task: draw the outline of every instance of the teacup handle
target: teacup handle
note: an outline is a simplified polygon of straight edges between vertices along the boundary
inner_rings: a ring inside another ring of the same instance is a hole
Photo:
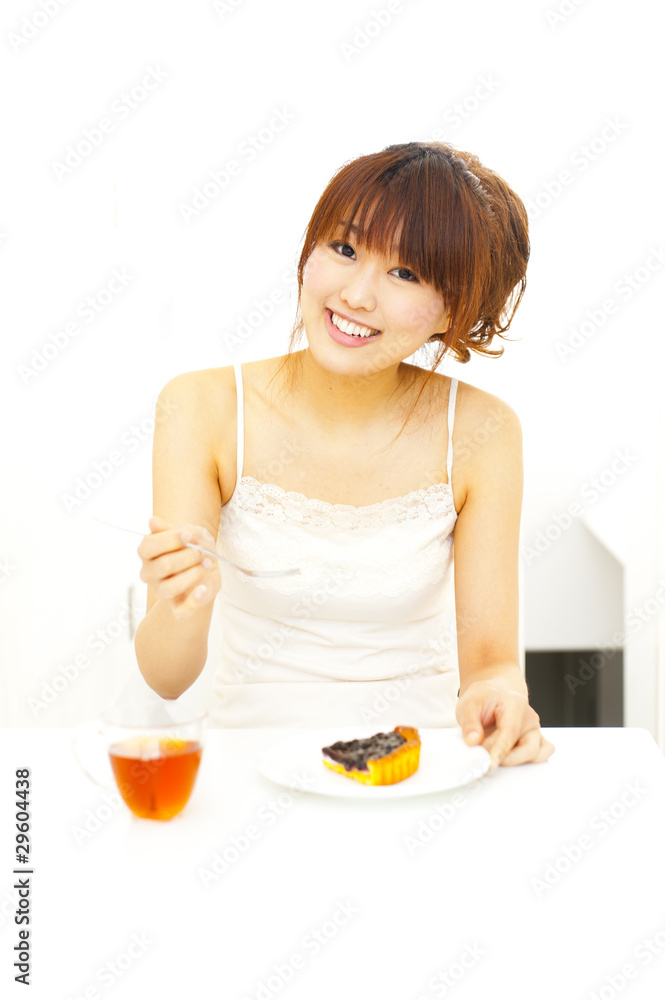
[[[85,762],[85,755],[81,752],[80,743],[81,739],[86,732],[91,733],[101,743],[103,735],[103,728],[101,722],[97,721],[89,721],[83,723],[76,727],[72,738],[71,745],[73,754],[79,766],[90,780],[97,785],[106,789],[116,789],[116,785],[110,763],[108,765],[108,771],[106,780],[100,780],[100,778],[94,775]]]

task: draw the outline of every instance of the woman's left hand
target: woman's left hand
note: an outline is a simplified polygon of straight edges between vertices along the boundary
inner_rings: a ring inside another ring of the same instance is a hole
[[[511,689],[508,685],[492,680],[480,680],[470,683],[458,700],[455,716],[462,729],[465,742],[469,745],[482,745],[491,755],[494,766],[510,766],[531,762],[544,762],[556,751],[554,745],[545,738],[540,729],[540,718],[528,702],[528,697],[525,693]]]

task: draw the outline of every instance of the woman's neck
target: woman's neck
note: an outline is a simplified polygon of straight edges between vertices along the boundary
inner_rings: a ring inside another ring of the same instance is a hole
[[[367,376],[360,376],[331,372],[321,367],[308,349],[300,351],[296,363],[296,376],[293,388],[294,407],[331,437],[374,427],[380,425],[384,427],[402,413],[402,398],[414,382],[418,372],[403,363]]]

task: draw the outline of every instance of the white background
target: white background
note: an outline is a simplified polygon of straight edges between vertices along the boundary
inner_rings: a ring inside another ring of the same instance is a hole
[[[522,538],[524,552],[551,533],[538,556],[521,555],[522,649],[612,647],[613,635],[626,634],[626,724],[648,728],[663,748],[665,554],[662,277],[665,240],[661,186],[662,55],[651,3],[604,1],[440,3],[430,0],[379,3],[240,0],[232,3],[45,1],[49,15],[35,2],[8,0],[2,5],[0,262],[3,363],[0,372],[3,442],[0,542],[0,725],[64,727],[95,716],[124,691],[142,686],[128,627],[116,625],[131,587],[138,617],[146,610],[136,538],[99,527],[91,515],[147,531],[151,508],[151,424],[158,391],[179,372],[284,354],[295,311],[294,285],[282,277],[296,262],[310,213],[331,176],[345,161],[393,143],[442,137],[502,174],[529,207],[532,247],[527,290],[501,357],[439,368],[507,400],[520,416],[524,433],[525,481]],[[291,295],[233,352],[228,335],[277,289]],[[188,222],[181,209],[232,158],[242,170]],[[116,450],[123,463],[71,511],[62,500]],[[132,278],[89,324],[76,312],[83,299],[102,294],[116,268]],[[106,117],[113,131],[59,179],[55,165]],[[277,108],[294,117],[251,161],[239,151],[248,138],[267,126]],[[80,331],[37,371],[37,355],[73,320]],[[134,109],[120,113],[118,104],[153,70],[155,76]],[[556,349],[587,321],[587,335],[565,361]],[[553,526],[575,502],[584,510],[558,533]],[[197,689],[207,691],[216,659],[213,633],[210,659]],[[592,502],[584,485],[601,475],[607,484]],[[611,473],[618,451],[633,456],[625,472]],[[110,630],[100,652],[92,646],[98,629]],[[625,295],[625,275],[638,273],[637,288]],[[604,316],[601,303],[612,297],[618,307]],[[633,610],[649,607],[638,627]]]

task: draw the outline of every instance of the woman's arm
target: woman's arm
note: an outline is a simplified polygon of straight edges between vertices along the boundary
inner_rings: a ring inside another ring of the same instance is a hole
[[[212,442],[214,422],[210,420],[211,377],[209,372],[199,371],[176,376],[163,389],[157,402],[153,450],[153,511],[161,521],[151,519],[152,534],[143,540],[139,549],[143,562],[141,576],[148,584],[147,613],[135,632],[135,647],[139,668],[147,683],[163,698],[177,698],[198,678],[206,662],[208,637],[215,597],[221,583],[217,560],[209,570],[202,565],[204,555],[184,546],[179,533],[188,528],[197,542],[211,548],[216,543],[221,507],[219,480]],[[203,599],[197,599],[194,592],[201,583],[207,587]]]
[[[454,453],[467,484],[467,492],[454,529],[454,567],[460,694],[456,714],[467,738],[474,729],[480,736],[471,742],[481,742],[502,763],[511,749],[516,751],[511,763],[545,759],[554,749],[540,734],[540,718],[528,704],[528,688],[520,670],[518,636],[518,577],[519,535],[523,488],[522,435],[520,422],[514,410],[496,396],[474,389],[465,393],[464,427],[470,429]],[[543,745],[553,748],[543,757]]]
[[[485,433],[471,433],[454,452],[463,455],[467,494],[454,529],[454,569],[461,695],[473,680],[506,675],[526,694],[527,689],[519,668],[518,625],[518,569],[519,535],[523,488],[522,435],[519,419],[511,408],[496,397],[475,390],[464,424],[484,429]]]

